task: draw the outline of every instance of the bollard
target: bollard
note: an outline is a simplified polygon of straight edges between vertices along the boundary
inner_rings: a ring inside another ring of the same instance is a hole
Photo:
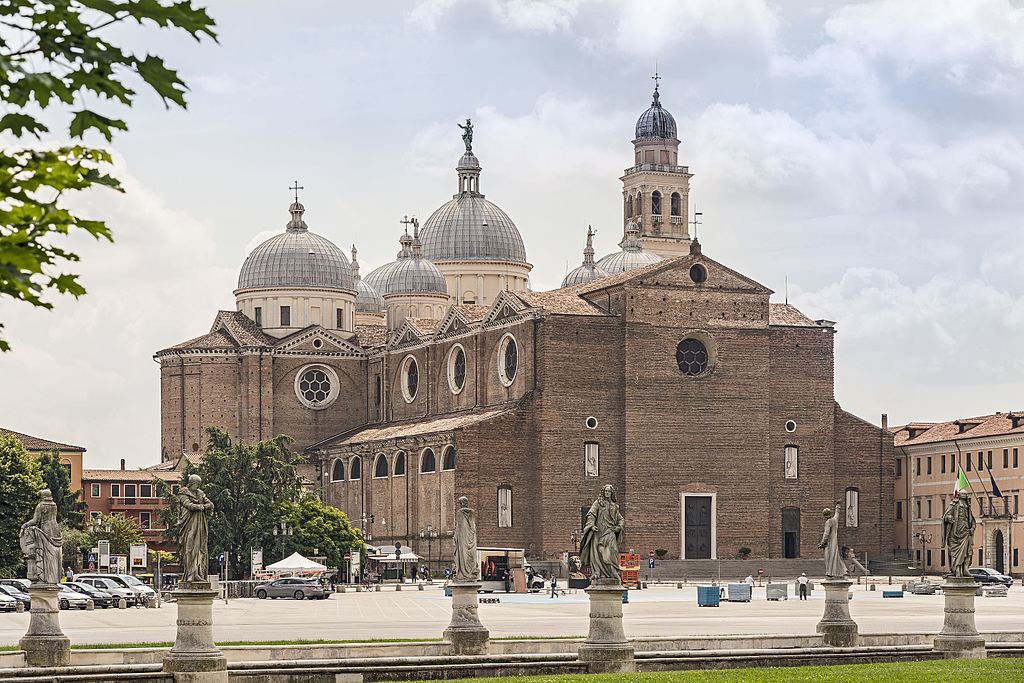
[[[19,600],[16,604],[16,610],[14,610],[18,613],[23,613],[25,610],[24,604],[20,601]]]
[[[356,592],[362,592],[362,586],[361,586],[357,584],[355,587]]]
[[[424,583],[423,585],[422,583],[418,585],[418,589],[419,591],[423,591],[425,588]]]
[[[875,591],[876,589],[876,585],[873,581],[870,585],[869,590],[871,591]]]
[[[381,585],[379,584],[375,584],[374,587],[374,592],[380,592],[381,588]]]
[[[156,595],[147,597],[146,608],[156,609]]]
[[[344,593],[346,592],[346,586],[344,585],[339,585],[337,588],[337,592]]]
[[[118,604],[118,608],[121,609],[127,609],[127,600],[123,597],[119,599]]]
[[[676,584],[676,588],[678,589],[682,589],[683,585],[681,582],[677,582]]]
[[[888,576],[888,585],[892,585],[892,575]]]
[[[396,584],[396,592],[401,591],[402,591],[402,584],[398,583],[400,584]]]
[[[91,611],[95,609],[94,603],[92,599],[90,598],[91,599],[87,599],[86,605],[86,609],[87,611]]]

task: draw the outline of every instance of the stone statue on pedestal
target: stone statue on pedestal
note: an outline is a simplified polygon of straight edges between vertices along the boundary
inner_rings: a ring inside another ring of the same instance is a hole
[[[613,485],[604,485],[600,496],[593,504],[588,512],[581,542],[580,556],[581,564],[590,566],[592,580],[608,582],[613,581],[617,583],[621,581],[621,570],[618,563],[619,549],[623,533],[624,520],[616,500]]]
[[[465,495],[458,498],[458,506],[455,517],[454,544],[454,551],[455,583],[476,583],[479,579],[479,564],[477,560],[477,548],[476,517],[474,511],[468,507],[468,499]]]
[[[200,488],[201,479],[196,473],[189,476],[187,485],[178,496],[179,544],[179,552],[181,560],[181,582],[186,583],[208,582],[209,550],[209,519],[214,505]]]
[[[35,509],[33,517],[23,524],[20,531],[20,546],[27,562],[27,577],[31,582],[55,585],[59,583],[62,575],[61,567],[62,553],[62,535],[57,519],[57,507],[48,488],[40,492],[41,498]]]
[[[976,522],[972,512],[969,496],[961,490],[952,500],[943,515],[943,545],[946,549],[950,568],[950,576],[959,577],[970,577],[969,568],[972,562],[973,554],[973,536],[976,526]]]
[[[847,569],[840,555],[838,542],[839,514],[842,504],[839,500],[832,509],[825,508],[823,514],[825,521],[823,536],[821,541],[817,546],[824,550],[825,570],[826,577],[832,579],[839,579],[847,577]]]

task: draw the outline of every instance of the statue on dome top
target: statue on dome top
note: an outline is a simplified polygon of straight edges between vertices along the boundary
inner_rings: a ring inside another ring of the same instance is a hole
[[[471,119],[467,118],[465,125],[457,124],[459,128],[463,130],[462,138],[464,142],[467,154],[472,152],[473,130],[473,124],[471,123]]]

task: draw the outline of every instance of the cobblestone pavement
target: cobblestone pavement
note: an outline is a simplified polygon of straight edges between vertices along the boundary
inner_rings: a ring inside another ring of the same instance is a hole
[[[215,638],[219,641],[257,641],[295,639],[340,639],[439,638],[450,617],[450,601],[435,584],[424,591],[386,587],[380,592],[335,594],[325,601],[312,601],[239,599],[214,603]],[[809,600],[766,601],[763,588],[756,588],[752,603],[724,603],[718,608],[698,608],[693,585],[678,590],[672,585],[631,592],[623,611],[627,636],[755,634],[812,634],[823,610],[823,591],[816,591]],[[493,637],[522,636],[585,636],[588,628],[588,601],[583,591],[553,599],[545,595],[494,595],[501,603],[480,605],[480,618]],[[174,640],[176,609],[172,603],[156,609],[61,611],[61,624],[73,643],[165,642]],[[901,599],[883,599],[881,592],[856,587],[850,610],[862,633],[903,632],[938,632],[942,623],[943,596],[907,596]],[[1015,585],[1007,598],[976,598],[977,624],[981,631],[1024,630],[1024,588]],[[14,645],[26,630],[29,614],[0,614],[0,645]]]

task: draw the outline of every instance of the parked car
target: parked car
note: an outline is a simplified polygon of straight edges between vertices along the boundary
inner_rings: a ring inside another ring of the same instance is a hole
[[[11,585],[4,584],[0,584],[0,591],[20,602],[24,605],[25,610],[28,611],[31,607],[31,598],[29,594]]]
[[[110,593],[83,582],[76,581],[74,582],[67,582],[63,585],[93,600],[94,606],[98,608],[102,608],[115,607],[119,598]]]
[[[89,575],[79,575],[78,582],[87,584],[97,589],[111,594],[117,600],[124,598],[129,607],[137,603],[137,594],[132,590],[116,582],[112,579],[108,578]]]
[[[1012,586],[1013,580],[1010,576],[1004,575],[991,568],[970,568],[968,573],[979,583],[984,584],[1001,584],[1008,587]]]
[[[79,574],[79,580],[90,578],[101,578],[106,579],[130,591],[134,599],[129,603],[136,604],[145,604],[149,598],[157,596],[155,591],[150,587],[132,575],[123,574],[97,573]]]
[[[17,608],[18,601],[5,593],[0,592],[0,611],[4,611],[8,612],[15,611]]]
[[[65,584],[61,584],[58,596],[58,607],[65,610],[74,607],[82,610],[86,609],[89,598],[82,594],[69,588]]]
[[[29,587],[31,586],[31,582],[27,579],[15,578],[2,578],[0,581],[0,585],[10,585],[23,592],[27,592]]]
[[[280,597],[300,600],[308,598],[313,599],[326,599],[328,595],[321,584],[315,579],[310,578],[290,577],[267,582],[256,586],[254,593],[257,598],[262,599],[269,597],[273,599]]]

